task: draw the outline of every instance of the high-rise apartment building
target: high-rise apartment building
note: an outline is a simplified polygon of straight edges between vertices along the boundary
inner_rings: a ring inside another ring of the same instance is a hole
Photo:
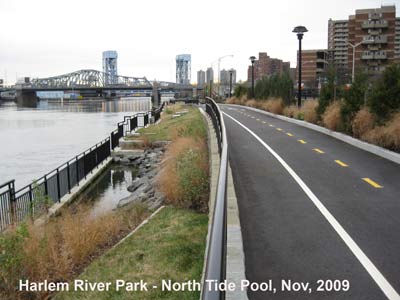
[[[335,20],[329,19],[328,24],[328,49],[330,52],[330,58],[334,64],[337,69],[347,70],[348,66],[348,47],[347,43],[348,37],[348,20]]]
[[[104,81],[106,85],[111,84],[116,84],[118,83],[118,79],[117,62],[118,56],[117,51],[111,50],[107,51],[102,52],[103,65],[103,71],[105,75]]]
[[[210,67],[211,68],[207,68],[206,73],[206,83],[209,84],[214,81],[214,73],[212,68]]]
[[[181,84],[190,84],[191,78],[191,55],[189,54],[181,54],[176,56],[176,83]]]
[[[339,21],[329,20],[328,33],[328,48],[331,52],[332,57],[334,64],[338,67],[347,67],[347,74],[352,74],[353,56],[353,47],[348,44],[356,45],[354,58],[355,68],[363,68],[371,74],[380,72],[389,64],[400,59],[400,29],[399,18],[396,18],[396,9],[394,5],[389,5],[378,8],[370,9],[362,9],[356,10],[354,15],[349,16],[348,20],[343,20]],[[347,66],[346,63],[346,55],[347,57]]]
[[[285,72],[289,72],[290,68],[290,62],[283,62],[282,60],[274,58],[270,58],[266,52],[259,52],[259,59],[254,62],[254,77],[255,81],[265,76],[276,75],[280,75]],[[252,68],[251,64],[248,68],[248,82],[251,82],[252,78]]]
[[[395,25],[395,59],[400,62],[400,18],[396,18]]]
[[[204,86],[206,81],[204,80],[206,79],[205,72],[203,70],[199,70],[197,73],[197,86],[201,88]]]

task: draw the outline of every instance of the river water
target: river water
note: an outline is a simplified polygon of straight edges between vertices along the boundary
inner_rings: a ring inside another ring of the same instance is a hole
[[[117,128],[117,123],[123,120],[124,116],[139,112],[148,111],[151,107],[151,99],[146,97],[129,100],[115,100],[111,101],[99,100],[85,100],[65,102],[40,101],[36,109],[19,108],[13,103],[3,103],[0,107],[0,184],[11,179],[15,179],[16,188],[18,189],[30,183],[35,179],[40,177],[102,140],[109,136],[110,132]]]

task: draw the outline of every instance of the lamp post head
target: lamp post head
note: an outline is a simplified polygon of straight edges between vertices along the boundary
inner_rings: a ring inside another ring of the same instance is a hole
[[[297,33],[297,36],[299,40],[301,40],[305,32],[309,32],[308,31],[305,26],[298,26],[294,28],[292,32]]]
[[[256,57],[255,56],[252,56],[248,59],[250,59],[252,64],[254,64],[254,63],[256,59]]]

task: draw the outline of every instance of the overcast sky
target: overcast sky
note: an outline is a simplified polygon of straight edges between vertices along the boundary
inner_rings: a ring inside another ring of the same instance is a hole
[[[175,55],[183,53],[192,54],[192,82],[196,82],[196,72],[200,69],[204,70],[221,56],[232,54],[234,58],[226,58],[221,61],[221,69],[234,67],[238,72],[238,78],[245,80],[250,55],[258,56],[258,52],[266,52],[272,57],[290,61],[294,67],[298,44],[296,36],[291,31],[296,25],[305,25],[309,31],[305,36],[303,42],[303,49],[327,48],[327,19],[347,19],[349,14],[354,14],[355,9],[379,7],[383,4],[395,4],[400,11],[400,0],[379,1],[371,0],[279,0],[275,1],[261,0],[204,0],[199,1],[177,0],[0,0],[0,78],[6,77],[8,83],[14,83],[16,78],[25,76],[40,77],[59,75],[81,69],[102,69],[102,50],[118,50],[118,74],[170,81],[175,81]],[[218,64],[214,64],[215,71]]]

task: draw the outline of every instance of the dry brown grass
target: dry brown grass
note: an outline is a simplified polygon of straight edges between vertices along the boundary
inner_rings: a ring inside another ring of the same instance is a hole
[[[286,106],[283,111],[283,115],[285,115],[287,117],[294,118],[298,118],[299,112],[300,112],[297,106],[295,105],[289,105],[291,106]]]
[[[239,98],[233,97],[232,97],[226,100],[225,103],[230,104],[245,105],[245,104],[247,100],[248,99],[244,96],[243,96]]]
[[[316,110],[317,110],[318,106],[319,105],[318,100],[306,100],[301,110],[303,112],[304,120],[311,123],[317,123],[318,117]]]
[[[266,111],[276,114],[280,114],[279,115],[283,114],[284,108],[284,104],[282,100],[280,99],[269,99],[271,100],[263,101],[261,103],[261,108]]]
[[[339,101],[335,101],[327,107],[322,117],[323,124],[329,129],[333,130],[337,130],[341,125],[341,102]]]
[[[393,116],[385,126],[379,126],[363,134],[361,138],[366,141],[389,149],[395,151],[400,152],[400,111]]]
[[[184,137],[177,135],[173,142],[167,148],[161,170],[157,179],[158,188],[163,192],[166,197],[168,202],[179,207],[190,208],[202,211],[207,211],[208,189],[208,151],[206,142],[202,139],[196,139],[192,137]]]
[[[118,212],[112,212],[97,217],[91,216],[87,209],[74,213],[66,210],[61,216],[55,217],[47,223],[40,225],[29,223],[21,225],[17,228],[2,235],[0,244],[1,258],[7,262],[0,267],[0,299],[42,299],[46,297],[46,292],[38,292],[32,293],[15,291],[15,287],[20,279],[28,279],[32,282],[39,282],[46,280],[53,282],[70,280],[79,273],[94,259],[119,240],[141,222],[148,213],[142,208],[136,207],[130,207]]]
[[[358,111],[354,118],[352,122],[352,130],[354,137],[358,137],[357,138],[361,137],[366,133],[374,128],[375,121],[375,117],[367,108],[363,108],[359,111]]]
[[[255,100],[253,99],[249,99],[251,100],[247,100],[245,103],[245,105],[250,107],[257,108],[258,108],[260,104]]]

